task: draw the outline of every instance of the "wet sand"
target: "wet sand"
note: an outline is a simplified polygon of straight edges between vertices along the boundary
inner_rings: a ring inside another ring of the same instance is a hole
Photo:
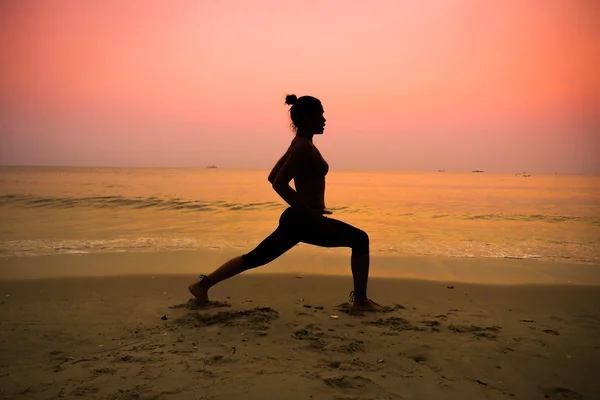
[[[388,307],[385,313],[354,315],[345,307],[352,278],[338,276],[258,273],[241,275],[212,289],[213,307],[198,308],[185,289],[194,276],[190,274],[68,277],[16,279],[16,267],[45,262],[43,257],[3,261],[0,274],[0,398],[21,399],[350,399],[592,399],[600,397],[600,384],[595,376],[600,356],[600,286],[567,283],[506,285],[476,284],[463,281],[371,278],[370,296]],[[115,258],[131,265],[130,271],[138,271],[146,256],[120,255]],[[569,271],[555,264],[554,280],[569,279]],[[101,263],[97,256],[70,257],[76,263]],[[504,260],[508,276],[513,260]]]

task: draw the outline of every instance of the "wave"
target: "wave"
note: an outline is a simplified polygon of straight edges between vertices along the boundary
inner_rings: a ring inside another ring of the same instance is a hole
[[[479,214],[475,215],[469,214],[436,214],[429,217],[433,219],[452,220],[491,221],[497,221],[504,222],[508,221],[529,222],[567,223],[572,222],[590,225],[600,226],[600,217],[580,216],[553,215],[535,214],[526,214],[493,213],[489,214]],[[397,216],[403,216],[408,214],[400,214]]]
[[[236,203],[224,201],[214,201],[188,200],[179,198],[137,197],[110,196],[72,197],[43,197],[34,195],[16,194],[0,195],[0,206],[10,206],[30,208],[47,208],[66,209],[78,207],[84,207],[114,209],[147,209],[168,210],[188,212],[211,212],[273,210],[283,211],[287,206],[285,203],[273,202]],[[388,216],[392,219],[419,219],[489,221],[545,222],[550,223],[578,223],[595,226],[600,226],[600,217],[588,216],[501,213],[479,214],[464,213],[460,214],[444,213],[430,215],[410,213],[377,213],[365,207],[336,206],[327,208],[337,213],[348,214],[370,214],[380,218]]]
[[[14,194],[0,195],[0,206],[12,206],[30,208],[46,208],[65,209],[79,207],[104,208],[111,209],[123,208],[128,209],[150,209],[198,212],[207,211],[211,212],[228,211],[274,210],[283,211],[288,205],[283,203],[270,202],[236,203],[224,201],[215,201],[187,200],[179,198],[164,199],[153,196],[149,197],[98,196],[86,197],[44,197],[32,195]],[[342,206],[328,208],[334,212],[354,213],[364,213],[368,211]]]
[[[574,222],[600,226],[600,217],[578,216],[552,215],[538,214],[515,214],[493,213],[494,214],[470,215],[464,215],[462,219],[471,220],[505,221],[534,222],[544,221],[543,222],[555,223]]]
[[[163,210],[196,211],[213,211],[271,209],[284,209],[284,204],[273,202],[261,202],[244,204],[221,201],[216,201],[210,202],[195,200],[186,200],[178,198],[168,199],[163,199],[152,196],[146,198],[142,197],[104,196],[82,197],[43,197],[31,195],[21,195],[10,194],[0,196],[0,206],[18,206],[30,208],[59,208],[64,209],[78,207],[109,208],[145,209],[152,208]]]

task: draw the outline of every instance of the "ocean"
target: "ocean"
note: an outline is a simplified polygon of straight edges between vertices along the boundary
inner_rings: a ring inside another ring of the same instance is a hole
[[[268,171],[256,170],[33,167],[0,167],[0,257],[117,252],[145,252],[199,249],[249,251],[276,228],[279,216],[286,206],[267,182]],[[464,258],[526,258],[557,262],[600,264],[600,176],[555,174],[523,176],[514,174],[431,172],[381,172],[331,171],[327,177],[326,205],[333,212],[332,216],[365,230],[370,235],[372,253],[383,255],[440,256]],[[348,249],[325,249],[299,244],[300,251],[342,252]]]

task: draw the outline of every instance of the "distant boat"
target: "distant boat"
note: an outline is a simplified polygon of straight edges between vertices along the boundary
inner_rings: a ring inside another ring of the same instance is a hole
[[[442,169],[438,169],[437,172],[444,172],[446,171]]]
[[[216,169],[217,167],[217,166],[213,164],[213,165],[208,166],[205,168],[212,169]]]
[[[478,173],[482,173],[485,171],[481,170],[474,170],[471,172]]]

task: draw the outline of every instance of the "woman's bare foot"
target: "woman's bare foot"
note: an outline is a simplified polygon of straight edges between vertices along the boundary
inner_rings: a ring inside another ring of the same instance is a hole
[[[371,311],[375,312],[384,310],[383,306],[382,306],[375,302],[369,299],[364,299],[366,300],[354,300],[352,303],[352,309],[356,311]]]
[[[188,286],[190,292],[197,300],[199,304],[205,305],[209,303],[208,292],[209,287],[207,279],[206,279],[202,275],[198,281]]]
[[[383,311],[384,307],[373,301],[367,298],[356,299],[353,290],[350,294],[350,298],[351,308],[356,311]]]

